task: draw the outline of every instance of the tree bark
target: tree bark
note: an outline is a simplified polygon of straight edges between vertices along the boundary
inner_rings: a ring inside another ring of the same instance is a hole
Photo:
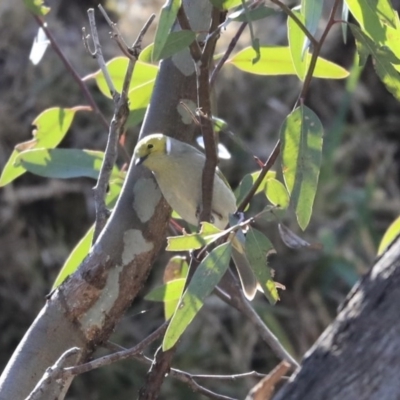
[[[48,367],[52,366],[67,350],[78,346],[82,351],[82,362],[101,343],[107,340],[117,323],[140,290],[165,239],[166,230],[171,210],[163,198],[151,173],[142,166],[137,167],[132,164],[130,168],[119,200],[106,225],[89,254],[76,272],[53,293],[18,346],[0,378],[0,400],[21,400],[27,397]],[[180,105],[181,101],[196,103],[197,97],[195,68],[188,49],[162,62],[148,110],[142,127],[141,136],[156,132],[162,132],[183,141],[192,141],[198,129],[190,117],[183,113]],[[193,30],[207,31],[211,18],[211,5],[208,0],[185,0],[185,5]],[[42,399],[54,399],[56,391],[50,389],[43,393]]]
[[[305,356],[299,369],[284,387],[274,396],[273,400],[320,400],[324,399],[335,400],[400,400],[400,248],[400,239],[397,239],[372,268],[354,287],[343,304],[336,319],[325,331]]]

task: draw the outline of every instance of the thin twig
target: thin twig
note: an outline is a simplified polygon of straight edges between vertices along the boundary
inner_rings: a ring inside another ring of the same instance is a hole
[[[279,7],[291,18],[295,21],[298,26],[303,32],[307,37],[309,39],[313,46],[317,46],[318,42],[305,26],[293,12],[288,6],[279,0],[270,0],[271,2],[275,4]]]
[[[210,86],[213,86],[215,82],[217,76],[220,70],[227,60],[234,49],[239,39],[247,25],[247,22],[243,22],[228,46],[226,51],[217,64],[213,70],[210,79]]]
[[[118,95],[108,71],[102,52],[102,50],[99,39],[95,20],[94,9],[90,8],[87,12],[91,31],[91,34],[94,46],[94,51],[91,50],[88,42],[88,38],[85,34],[85,30],[83,28],[83,38],[85,46],[92,57],[96,58],[97,61],[102,72],[112,97],[113,98]]]
[[[82,92],[92,109],[99,118],[103,126],[107,129],[110,127],[105,117],[100,110],[98,106],[92,96],[85,82],[81,78],[67,58],[65,56],[51,32],[39,16],[34,15],[34,17],[39,26],[42,28],[50,42],[53,49],[60,59],[64,65],[66,69],[71,75],[80,88]]]
[[[136,62],[140,54],[143,37],[154,19],[154,15],[152,15],[143,27],[136,40],[131,48],[126,47],[126,52],[129,56],[129,60],[124,79],[122,91],[120,95],[115,91],[114,85],[109,86],[115,104],[113,117],[110,124],[108,138],[105,153],[96,186],[94,188],[94,192],[96,212],[96,217],[95,230],[93,238],[93,244],[105,226],[109,213],[106,206],[105,198],[108,185],[117,156],[118,139],[122,134],[129,114],[128,97],[129,88]],[[92,9],[88,11],[95,49],[94,54],[99,62],[100,68],[105,68],[104,74],[108,72],[103,59],[94,19],[94,11]],[[114,37],[119,45],[125,44],[117,28],[107,16],[107,20],[111,23],[115,33]],[[107,13],[101,8],[103,15]]]
[[[264,178],[275,162],[280,152],[280,140],[278,140],[275,146],[268,159],[265,163],[261,171],[261,172],[246,196],[242,201],[238,207],[237,212],[243,212],[253,197]]]
[[[116,362],[124,360],[135,357],[138,354],[144,351],[144,349],[164,334],[170,321],[166,321],[158,328],[139,343],[135,346],[133,348],[121,350],[109,355],[104,356],[90,362],[72,367],[63,369],[66,374],[75,375],[82,374],[93,370],[102,367],[110,365]]]
[[[242,291],[232,273],[230,272],[224,276],[220,283],[220,287],[217,287],[215,291],[216,295],[222,300],[235,308],[245,316],[253,325],[258,332],[260,336],[270,347],[279,359],[288,361],[292,366],[293,368],[297,368],[299,365],[295,359],[289,354],[276,337],[264,323],[250,304],[245,298]]]

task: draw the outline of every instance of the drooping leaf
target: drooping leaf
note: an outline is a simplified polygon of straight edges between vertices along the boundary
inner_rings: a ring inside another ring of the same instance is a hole
[[[168,36],[163,48],[159,54],[158,58],[153,58],[153,61],[157,61],[168,58],[182,50],[188,47],[195,39],[196,35],[193,31],[187,30],[183,30],[175,32],[171,32]]]
[[[304,18],[304,22],[305,26],[309,32],[314,36],[317,30],[322,13],[323,9],[323,0],[302,0],[301,5],[301,13]],[[303,40],[302,53],[304,54],[308,50],[310,43],[309,39],[306,36]]]
[[[35,149],[25,151],[19,154],[15,160],[16,166],[21,166],[25,169],[37,175],[49,178],[59,178],[63,179],[81,177],[87,177],[97,179],[105,153],[99,151],[72,149]],[[112,177],[119,177],[119,171],[115,166],[112,173]]]
[[[314,112],[305,106],[302,105],[291,113],[285,120],[280,130],[282,162],[282,167],[285,183],[291,198],[291,204],[295,211],[299,225],[304,230],[307,226],[310,220],[318,181],[322,155],[323,129],[321,122]]]
[[[168,242],[166,250],[169,251],[188,251],[198,249],[217,240],[221,237],[226,234],[225,231],[222,231],[211,224],[207,222],[202,222],[200,231],[197,233],[185,234],[181,236],[167,237]]]
[[[356,40],[357,49],[360,59],[360,65],[364,65],[369,55],[373,58],[375,70],[380,78],[387,88],[397,100],[400,100],[400,73],[395,68],[393,64],[397,64],[400,65],[400,61],[396,56],[388,47],[380,47],[356,26],[352,24],[349,24],[352,32]]]
[[[158,67],[141,61],[137,61],[134,70],[130,84],[129,91],[151,82],[154,82],[158,72]],[[110,76],[117,91],[121,93],[129,61],[127,57],[116,57],[109,61],[106,65]],[[110,98],[112,97],[105,79],[104,75],[101,70],[99,70],[83,78],[83,80],[95,79],[97,85],[99,89],[106,97]]]
[[[226,62],[233,65],[243,71],[259,75],[295,75],[296,73],[289,47],[287,46],[282,47],[274,46],[260,46],[260,53],[261,57],[259,62],[255,64],[253,62],[254,53],[252,48],[248,47],[239,52]],[[341,79],[345,78],[350,74],[345,69],[338,65],[329,61],[319,57],[317,61],[315,70],[313,76],[317,78],[334,79]],[[307,64],[311,59],[311,54],[307,53]]]
[[[400,217],[398,217],[389,227],[386,231],[380,243],[377,254],[378,256],[382,255],[400,234]]]
[[[167,39],[171,29],[175,21],[178,11],[182,4],[182,0],[167,0],[161,10],[159,21],[157,28],[155,37],[153,50],[152,55],[152,60],[161,60],[161,54],[167,42]]]
[[[245,244],[246,255],[257,279],[263,290],[265,295],[271,304],[275,304],[279,299],[279,295],[276,288],[275,282],[273,281],[271,271],[267,263],[267,255],[273,250],[273,246],[267,237],[259,231],[251,227],[250,227],[246,236],[246,246]]]
[[[305,77],[307,69],[307,57],[303,57],[303,45],[304,45],[306,36],[295,21],[290,17],[288,17],[287,22],[288,39],[290,51],[291,56],[296,73],[300,80],[303,81]],[[298,17],[300,21],[304,23],[304,17],[299,10],[293,9],[292,12]]]
[[[8,184],[21,175],[27,170],[21,165],[15,165],[15,162],[19,154],[24,150],[41,148],[48,149],[56,147],[63,139],[69,128],[77,111],[83,110],[87,111],[89,108],[85,106],[79,106],[72,108],[61,108],[57,107],[48,109],[44,111],[36,117],[32,124],[35,128],[33,132],[33,138],[29,141],[18,144],[6,164],[2,172],[0,179],[0,187]]]
[[[314,243],[312,244],[306,241],[297,235],[282,223],[279,223],[278,226],[279,231],[282,241],[290,248],[294,249],[307,248],[311,250],[322,250],[322,245],[318,243]]]
[[[390,48],[397,58],[400,58],[400,22],[397,13],[393,13],[393,9],[390,11],[383,11],[383,15],[379,10],[385,10],[389,6],[391,9],[389,0],[345,0],[348,7],[354,17],[361,26],[365,34],[379,47],[386,47]],[[396,70],[400,71],[400,65],[393,65]],[[393,22],[394,24],[387,22],[389,21]]]
[[[214,289],[228,268],[231,255],[231,243],[227,242],[213,249],[204,259],[197,268],[187,289],[183,295],[175,312],[172,318],[169,326],[164,337],[162,348],[165,351],[173,347],[203,305],[205,300]]]

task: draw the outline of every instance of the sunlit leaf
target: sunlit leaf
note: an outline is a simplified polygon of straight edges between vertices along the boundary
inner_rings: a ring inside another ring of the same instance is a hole
[[[99,151],[72,149],[36,149],[23,152],[18,155],[15,162],[17,166],[21,166],[34,174],[49,178],[59,178],[63,179],[81,177],[88,177],[97,179],[104,155],[104,153]],[[114,166],[112,176],[118,177],[119,173],[118,169]]]
[[[303,57],[303,44],[304,46],[306,36],[305,35],[298,25],[292,18],[288,17],[287,22],[289,47],[291,56],[296,73],[300,80],[304,80],[306,74],[307,68],[307,57]],[[304,23],[304,18],[300,11],[293,9],[292,12],[298,17],[300,21]]]
[[[400,100],[400,74],[395,68],[393,64],[400,64],[400,60],[392,53],[388,47],[380,47],[372,40],[367,36],[356,26],[352,24],[349,24],[352,32],[356,40],[357,49],[360,59],[360,65],[364,65],[369,54],[373,57],[374,67],[378,75],[387,88],[397,100]]]
[[[196,233],[189,234],[185,234],[181,236],[167,237],[168,243],[166,250],[169,251],[186,251],[198,249],[202,247],[215,241],[224,235],[225,235],[225,231],[222,231],[211,224],[207,222],[202,222],[200,232]]]
[[[255,182],[262,171],[258,171],[250,174],[246,174],[235,191],[235,196],[237,200],[237,204],[240,204],[249,192]],[[276,174],[276,171],[268,171],[266,175],[261,183],[257,189],[255,195],[265,190],[265,183],[267,180],[275,178]]]
[[[33,132],[33,138],[29,141],[18,144],[6,164],[2,172],[0,179],[0,187],[4,186],[23,174],[27,170],[21,165],[15,165],[15,162],[19,154],[24,150],[41,148],[50,149],[56,147],[63,139],[69,128],[77,111],[83,110],[87,111],[89,108],[85,106],[79,106],[72,108],[61,108],[57,107],[48,109],[46,110],[36,117],[32,124],[35,128]]]
[[[210,0],[211,3],[216,7],[222,10],[228,10],[232,8],[236,7],[242,4],[242,1],[240,0]]]
[[[267,255],[273,250],[273,246],[267,237],[259,231],[251,227],[250,227],[246,236],[246,243],[245,247],[246,251],[246,255],[249,261],[255,275],[264,292],[265,295],[271,304],[275,304],[279,299],[279,295],[272,277],[271,271],[267,263]]]
[[[175,21],[178,11],[182,4],[182,0],[167,0],[161,10],[159,21],[156,32],[155,37],[153,50],[152,55],[152,60],[160,60],[162,52],[167,42],[168,36],[173,25]]]
[[[289,47],[261,46],[260,51],[261,58],[259,62],[255,64],[253,63],[254,53],[252,47],[248,47],[239,52],[226,62],[230,63],[241,70],[254,74],[263,75],[295,75],[296,73]],[[341,79],[345,78],[350,74],[344,68],[334,63],[319,57],[317,61],[315,70],[313,76],[318,78],[337,79]],[[311,54],[307,53],[307,64],[311,59]]]
[[[180,337],[202,307],[205,300],[214,289],[228,268],[231,255],[231,243],[227,242],[215,248],[205,257],[196,270],[171,320],[170,324],[164,337],[162,348],[164,352],[174,346]]]
[[[50,43],[43,29],[44,28],[39,27],[37,34],[34,39],[30,53],[29,58],[33,65],[38,65],[45,53]],[[44,25],[47,26],[46,22]]]
[[[288,208],[290,200],[289,195],[284,185],[279,181],[275,179],[269,179],[264,183],[264,188],[266,196],[273,205],[283,209]]]
[[[400,217],[398,217],[389,227],[386,231],[380,243],[377,254],[379,256],[383,254],[394,241],[400,234]]]
[[[154,82],[158,72],[158,67],[150,64],[139,61],[137,61],[134,70],[129,89],[130,92],[136,88],[150,82]],[[122,90],[125,77],[129,61],[127,57],[116,57],[108,62],[106,65],[110,76],[116,90],[120,93]],[[110,98],[112,97],[104,76],[101,70],[99,70],[83,78],[83,80],[95,79],[97,85],[100,91],[106,96]]]
[[[24,3],[28,10],[34,14],[42,17],[46,15],[50,10],[50,7],[47,7],[44,0],[24,0]]]
[[[152,59],[152,53],[154,45],[154,43],[151,43],[142,50],[139,55],[138,60],[144,63],[150,64],[153,62]]]
[[[133,126],[137,125],[142,122],[148,106],[149,105],[154,86],[154,81],[150,81],[142,85],[134,88],[128,93],[129,106],[130,112],[127,123],[128,126]]]
[[[282,167],[285,183],[291,198],[291,204],[295,211],[299,225],[304,230],[307,226],[311,217],[313,204],[317,187],[322,155],[323,128],[319,119],[313,111],[303,105],[291,113],[285,120],[280,130],[282,162]]]
[[[145,300],[160,302],[168,302],[174,300],[179,300],[183,291],[186,279],[182,278],[181,279],[177,279],[166,283],[161,286],[157,287],[152,290],[145,296]]]

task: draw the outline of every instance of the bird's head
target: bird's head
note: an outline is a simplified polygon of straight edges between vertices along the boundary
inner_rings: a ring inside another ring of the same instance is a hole
[[[153,134],[148,136],[147,136],[138,142],[135,148],[134,153],[135,165],[139,165],[145,162],[150,156],[163,155],[168,154],[168,144],[169,142],[168,137],[162,134]]]

